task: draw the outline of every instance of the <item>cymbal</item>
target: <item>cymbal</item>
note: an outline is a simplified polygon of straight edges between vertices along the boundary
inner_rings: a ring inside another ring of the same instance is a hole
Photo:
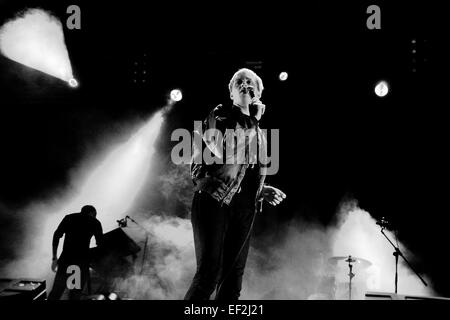
[[[358,267],[367,268],[373,264],[369,261],[361,258],[349,256],[336,256],[328,259],[328,263],[335,265],[340,261],[342,261],[346,263],[350,263]]]

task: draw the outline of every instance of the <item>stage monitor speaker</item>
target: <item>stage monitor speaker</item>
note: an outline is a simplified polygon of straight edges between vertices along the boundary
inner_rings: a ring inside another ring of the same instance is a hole
[[[29,279],[25,278],[19,279],[6,279],[2,278],[0,281],[0,300],[20,300],[25,301],[42,300],[46,300],[46,281],[39,279]]]
[[[366,292],[365,296],[365,300],[449,300],[450,302],[450,298],[438,297],[419,296],[407,295],[402,295],[393,293],[385,292]]]

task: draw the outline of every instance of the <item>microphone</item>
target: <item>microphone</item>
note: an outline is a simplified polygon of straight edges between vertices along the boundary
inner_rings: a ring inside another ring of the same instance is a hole
[[[249,94],[251,98],[252,100],[255,96],[253,89],[253,87],[247,87],[248,94]]]
[[[391,224],[387,219],[386,221],[385,217],[383,217],[379,220],[377,220],[376,224],[383,228],[385,228],[391,226]]]
[[[119,227],[127,227],[127,219],[126,217],[120,220],[116,220],[117,224],[118,222]]]
[[[250,87],[247,87],[247,91],[249,95],[252,100],[255,98],[254,88],[252,86],[248,86]],[[265,109],[264,107],[261,111],[261,117],[264,114],[265,110]],[[252,102],[251,106],[255,106]],[[257,102],[261,103],[258,99]]]

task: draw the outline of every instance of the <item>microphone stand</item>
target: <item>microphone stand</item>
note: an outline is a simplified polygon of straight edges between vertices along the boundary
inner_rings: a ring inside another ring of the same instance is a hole
[[[352,259],[350,255],[349,258],[345,261],[348,261],[349,271],[349,300],[351,300],[352,288],[352,279],[355,275],[352,271],[352,267],[353,267],[351,263],[352,263]]]
[[[140,228],[145,231],[146,239],[145,239],[143,255],[142,260],[141,270],[140,275],[142,275],[144,269],[144,265],[146,257],[147,246],[148,242],[148,237],[149,231],[143,227],[138,223],[130,217],[128,215],[123,219],[119,221],[121,222],[117,221],[120,227],[126,227],[127,225],[126,220],[128,219],[132,221],[134,223]]]
[[[401,256],[413,272],[415,273],[425,286],[428,286],[424,279],[418,274],[408,261],[400,250],[398,246],[395,246],[395,245],[384,232],[384,229],[387,227],[383,224],[381,224],[381,232],[386,238],[389,242],[394,248],[395,250],[393,254],[395,257],[395,294],[397,294],[398,284],[398,257]]]

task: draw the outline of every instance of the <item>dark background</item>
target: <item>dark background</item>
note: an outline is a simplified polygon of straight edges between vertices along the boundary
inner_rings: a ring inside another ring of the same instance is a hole
[[[447,74],[444,70],[445,40],[441,7],[428,3],[395,5],[382,2],[346,4],[342,1],[289,4],[230,3],[145,5],[138,1],[116,4],[95,1],[0,1],[0,24],[27,7],[38,7],[50,11],[65,24],[67,5],[80,4],[82,30],[63,30],[74,73],[81,86],[74,91],[64,82],[18,64],[0,55],[1,156],[0,161],[0,228],[15,228],[7,213],[17,210],[32,200],[55,191],[69,181],[68,170],[81,161],[88,151],[104,137],[123,134],[122,124],[148,117],[166,103],[167,95],[171,88],[180,87],[185,98],[170,112],[157,151],[168,154],[173,144],[170,140],[171,130],[182,127],[192,130],[194,120],[203,119],[208,111],[217,104],[229,101],[227,85],[233,73],[240,67],[252,67],[262,78],[266,88],[262,99],[268,107],[261,127],[280,129],[280,172],[267,180],[286,192],[290,196],[273,215],[268,215],[259,222],[259,229],[274,228],[274,222],[282,223],[298,216],[328,225],[333,225],[337,206],[343,198],[356,198],[360,206],[376,218],[387,217],[397,225],[400,238],[414,253],[410,258],[417,270],[429,275],[438,294],[450,297],[450,278],[445,260],[448,238],[447,178],[445,94]],[[366,9],[371,3],[381,6],[381,30],[368,30]],[[390,82],[390,93],[384,98],[377,97],[372,89],[381,78]],[[289,79],[283,83],[278,80],[279,71],[289,71]],[[6,247],[7,237],[0,237],[0,247]]]

